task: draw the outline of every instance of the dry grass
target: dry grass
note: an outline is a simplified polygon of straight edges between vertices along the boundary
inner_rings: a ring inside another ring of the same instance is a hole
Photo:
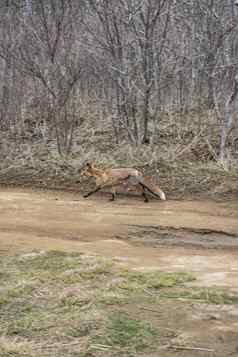
[[[0,356],[6,357],[10,356],[19,357],[31,357],[35,356],[35,352],[34,345],[26,339],[16,338],[12,337],[12,338],[5,336],[1,336],[0,339],[0,344],[1,348],[0,352]]]
[[[139,168],[159,181],[169,197],[204,196],[216,197],[231,196],[238,193],[237,185],[238,167],[236,141],[236,130],[233,129],[229,144],[229,154],[225,162],[221,163],[217,161],[219,142],[219,120],[211,113],[191,113],[185,116],[177,114],[164,114],[160,119],[159,123],[150,127],[152,138],[151,144],[134,147],[128,144],[125,135],[122,131],[122,140],[120,144],[116,144],[113,132],[108,118],[104,119],[92,118],[84,123],[76,134],[72,154],[66,158],[60,157],[57,152],[56,145],[52,139],[47,145],[41,141],[33,142],[29,139],[19,140],[7,138],[4,132],[4,137],[0,140],[1,144],[0,182],[7,184],[19,184],[49,188],[63,188],[79,190],[88,184],[80,177],[79,169],[88,161],[93,161],[102,167],[108,167],[131,166]]]

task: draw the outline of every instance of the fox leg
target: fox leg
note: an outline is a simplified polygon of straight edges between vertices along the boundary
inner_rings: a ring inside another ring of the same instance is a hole
[[[116,184],[109,184],[105,182],[103,184],[99,179],[97,184],[97,180],[96,182],[96,186],[97,185],[95,189],[84,195],[83,197],[86,198],[102,189],[106,187],[112,187],[112,197],[111,199],[112,201],[115,200],[116,192],[116,188],[111,186],[113,186]],[[122,181],[124,181],[130,178],[130,175],[128,175],[128,176],[121,180]]]
[[[144,187],[140,185],[138,185],[138,188],[140,192],[141,193],[143,198],[144,198],[144,202],[149,202],[148,195],[147,197],[146,191]]]
[[[93,194],[97,192],[101,189],[103,188],[103,181],[102,183],[101,178],[96,178],[96,185],[95,189],[94,189],[88,193],[83,196],[85,198],[86,198]]]
[[[111,190],[112,197],[108,200],[110,201],[114,201],[116,197],[116,189],[113,187]]]
[[[142,195],[144,199],[144,203],[145,201],[146,203],[150,201],[149,200],[147,196],[145,190],[144,192],[143,190]]]
[[[105,186],[98,185],[100,186],[96,186],[96,188],[83,196],[85,198],[86,198],[102,189]],[[110,200],[110,201],[114,201],[116,196],[116,189],[114,188],[111,189],[112,196]]]
[[[144,202],[147,202],[145,203],[149,202],[149,200],[144,187],[142,187],[142,197],[144,198]]]
[[[95,193],[99,191],[102,187],[101,186],[97,186],[96,188],[83,196],[85,198],[86,198]]]

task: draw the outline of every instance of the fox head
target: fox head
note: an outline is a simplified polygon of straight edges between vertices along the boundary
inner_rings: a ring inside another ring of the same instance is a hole
[[[93,176],[93,174],[94,164],[89,162],[87,162],[81,172],[81,175],[89,176]]]

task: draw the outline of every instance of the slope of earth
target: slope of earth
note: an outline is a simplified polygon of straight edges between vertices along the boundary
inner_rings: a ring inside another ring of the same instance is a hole
[[[100,254],[110,258],[116,258],[127,261],[129,266],[147,270],[155,268],[166,271],[187,271],[194,272],[197,277],[196,283],[205,286],[218,285],[238,289],[238,202],[186,201],[169,201],[165,202],[155,201],[145,204],[139,200],[121,198],[113,204],[107,201],[108,197],[101,195],[85,200],[74,194],[50,191],[46,192],[18,189],[0,189],[0,251],[5,252],[23,252],[35,249],[51,249],[86,252]]]

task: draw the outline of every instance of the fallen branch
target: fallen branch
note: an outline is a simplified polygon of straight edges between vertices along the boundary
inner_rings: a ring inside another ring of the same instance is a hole
[[[144,288],[143,291],[148,294],[152,296],[156,296],[157,294],[153,292],[152,292],[148,289]]]
[[[171,345],[166,348],[170,349],[181,350],[186,350],[201,351],[209,352],[214,353],[215,351],[214,349],[202,348],[198,347],[182,346],[176,346]]]
[[[74,341],[66,343],[58,343],[47,345],[36,345],[35,348],[38,349],[47,349],[62,348],[81,344],[81,340],[79,341]]]
[[[5,168],[0,170],[0,175],[5,175],[12,169],[17,169],[22,168],[22,165],[13,165],[9,166]]]
[[[177,154],[175,156],[174,154],[173,161],[175,161],[180,156],[186,152],[187,151],[191,149],[191,148],[198,140],[202,135],[203,133],[203,128],[192,140],[188,145],[187,143],[187,146],[182,148],[179,152],[179,150],[176,150]]]
[[[152,312],[159,314],[161,314],[161,312],[157,310],[152,309],[144,307],[139,307],[139,309],[140,309]]]
[[[93,349],[101,351],[106,351],[111,348],[113,347],[109,345],[97,344],[93,344],[95,345],[91,345],[90,348],[91,349]]]

